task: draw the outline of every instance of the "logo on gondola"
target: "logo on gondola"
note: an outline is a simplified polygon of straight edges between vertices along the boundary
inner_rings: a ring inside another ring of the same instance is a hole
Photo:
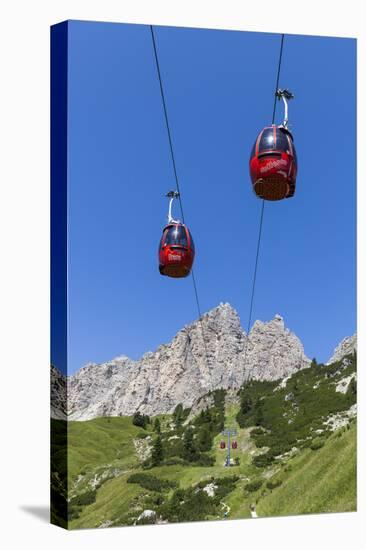
[[[287,165],[287,161],[284,159],[281,159],[277,160],[273,160],[269,162],[265,165],[260,167],[260,172],[263,173],[268,171],[274,168],[278,168],[281,166]]]
[[[168,260],[171,261],[181,261],[181,259],[182,259],[180,255],[175,255],[169,254],[168,256]]]

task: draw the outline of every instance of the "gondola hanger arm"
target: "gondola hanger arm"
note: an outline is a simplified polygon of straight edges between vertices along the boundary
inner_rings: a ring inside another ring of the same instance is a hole
[[[278,89],[275,94],[279,101],[280,100],[282,99],[284,103],[285,111],[284,120],[282,126],[287,129],[288,121],[288,100],[294,99],[294,95],[289,90],[285,89]]]
[[[173,191],[169,191],[166,195],[166,197],[170,198],[169,204],[169,208],[167,217],[168,221],[168,224],[173,223],[180,223],[180,221],[179,220],[175,220],[172,216],[172,206],[174,199],[176,199],[180,197],[180,193],[177,191],[171,190]]]

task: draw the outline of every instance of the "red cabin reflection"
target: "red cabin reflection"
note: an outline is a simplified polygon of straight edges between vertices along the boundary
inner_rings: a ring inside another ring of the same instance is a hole
[[[225,449],[226,446],[225,441],[221,441],[220,444],[220,449]]]
[[[232,444],[232,449],[237,449],[237,441],[233,441]]]
[[[190,273],[193,264],[195,253],[194,243],[191,235],[187,227],[183,223],[171,221],[163,230],[163,234],[159,246],[159,270],[162,275],[177,278],[187,277]]]
[[[264,128],[257,138],[252,150],[250,160],[250,174],[254,191],[257,196],[265,200],[274,201],[292,197],[295,192],[297,169],[297,158],[292,135],[286,127],[273,125],[272,126]]]

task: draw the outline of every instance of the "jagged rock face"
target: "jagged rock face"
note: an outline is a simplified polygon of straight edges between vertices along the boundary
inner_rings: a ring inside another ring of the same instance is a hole
[[[129,385],[133,378],[133,374],[136,375],[136,370],[132,373],[133,368],[138,366],[136,363],[125,356],[120,356],[111,361],[101,364],[90,363],[83,367],[73,376],[68,377],[68,413],[72,419],[88,419],[100,416],[115,416],[119,414],[118,407],[119,406],[118,399],[119,395],[125,395]]]
[[[305,356],[303,346],[297,336],[288,329],[285,328],[283,319],[280,315],[276,315],[272,321],[265,323],[258,321],[255,322],[249,336],[248,342],[247,361],[250,371],[251,378],[261,380],[274,380],[282,378],[291,374],[305,367],[309,366],[309,359]]]
[[[340,360],[347,355],[352,353],[357,350],[357,334],[352,335],[354,336],[347,337],[343,339],[340,343],[335,349],[333,355],[326,364],[327,365]]]
[[[162,345],[154,352],[148,352],[136,363],[124,356],[103,364],[88,364],[68,379],[68,410],[70,419],[84,420],[99,416],[131,415],[138,410],[142,413],[152,415],[173,411],[178,402],[189,408],[202,396],[218,388],[237,388],[248,379],[273,380],[281,378],[308,366],[310,361],[305,355],[301,341],[284,326],[283,318],[278,315],[268,323],[256,321],[247,339],[236,311],[228,304],[220,304],[196,322],[179,331],[171,343]]]
[[[51,370],[50,374],[51,378],[50,382],[51,398],[51,417],[57,419],[66,420],[67,402],[66,377],[56,368],[51,364]]]
[[[191,421],[199,414],[204,410],[210,408],[214,406],[214,397],[212,393],[208,393],[210,394],[205,394],[205,395],[198,398],[198,400],[193,403],[189,414],[185,422],[185,424],[187,424]]]

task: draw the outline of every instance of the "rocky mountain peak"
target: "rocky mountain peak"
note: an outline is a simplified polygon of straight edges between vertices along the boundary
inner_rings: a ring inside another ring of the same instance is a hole
[[[206,324],[208,326],[215,327],[219,326],[221,331],[229,330],[233,328],[241,330],[241,324],[239,316],[236,310],[228,303],[220,303],[219,305],[203,315],[202,319]]]
[[[357,334],[344,338],[335,349],[333,354],[326,364],[330,364],[337,361],[341,360],[345,356],[350,354],[357,350]]]
[[[249,334],[247,355],[252,378],[263,380],[272,380],[281,378],[288,375],[309,365],[309,360],[305,355],[303,345],[297,336],[285,327],[283,317],[277,313],[272,320],[265,322],[257,320],[254,324]]]
[[[269,322],[256,321],[248,337],[242,329],[238,312],[228,303],[221,303],[197,320],[181,329],[170,342],[159,346],[155,351],[145,353],[139,361],[133,361],[123,355],[103,364],[88,364],[68,379],[68,412],[70,418],[82,420],[105,415],[130,415],[137,411],[151,415],[173,411],[178,402],[188,408],[202,396],[218,388],[239,388],[247,379],[279,379],[309,365],[310,361],[305,355],[301,342],[285,325],[282,317],[278,314]]]
[[[67,417],[66,410],[67,412],[67,391],[66,378],[55,366],[51,364],[50,377],[51,401],[51,417],[56,419],[65,420]]]

